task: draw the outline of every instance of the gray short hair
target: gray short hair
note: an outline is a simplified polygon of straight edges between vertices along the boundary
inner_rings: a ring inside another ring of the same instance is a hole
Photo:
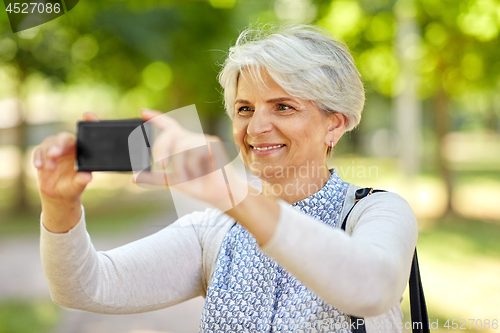
[[[282,87],[287,93],[305,100],[311,100],[322,110],[327,113],[338,112],[344,114],[347,118],[346,130],[351,130],[357,126],[360,120],[365,98],[363,84],[358,71],[355,66],[354,61],[345,44],[337,40],[324,30],[318,27],[309,25],[291,25],[293,26],[276,27],[262,26],[258,28],[249,28],[241,33],[234,46],[230,48],[229,54],[219,75],[219,81],[224,90],[225,108],[231,119],[234,117],[238,78],[244,68],[248,68],[251,76],[260,77],[258,67],[265,68],[274,81]]]

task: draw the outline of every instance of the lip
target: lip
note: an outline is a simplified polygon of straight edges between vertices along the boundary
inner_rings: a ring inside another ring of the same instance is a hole
[[[285,145],[281,143],[262,143],[260,144],[249,144],[249,146],[254,147],[260,148],[263,147],[267,147],[279,145]]]
[[[251,150],[254,154],[259,155],[266,155],[271,154],[282,149],[282,148],[286,147],[286,145],[279,143],[264,143],[260,144],[249,144]],[[281,145],[280,147],[264,150],[260,151],[252,148],[254,147],[258,148],[267,147],[278,146],[276,145]]]

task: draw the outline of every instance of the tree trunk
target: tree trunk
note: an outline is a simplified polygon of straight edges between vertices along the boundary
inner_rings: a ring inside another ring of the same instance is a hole
[[[24,167],[25,165],[25,159],[27,144],[26,145],[27,133],[27,124],[24,118],[16,128],[17,146],[21,150],[21,155],[20,172],[16,184],[16,200],[15,204],[14,209],[19,212],[28,210],[29,208],[28,196],[26,184],[26,175]],[[17,112],[22,112],[20,104]]]
[[[412,11],[404,10],[403,7],[408,7],[413,8],[414,4],[412,0],[400,0],[398,9],[395,11],[398,27],[396,38],[397,55],[400,65],[400,73],[398,79],[399,94],[394,97],[395,117],[398,136],[400,145],[399,154],[400,167],[405,175],[409,178],[414,178],[420,170],[421,138],[421,103],[417,96],[417,78],[416,69],[418,66],[417,60],[414,54],[407,51],[420,48],[419,39],[420,32],[414,15],[411,15]]]
[[[21,87],[23,86],[26,76],[26,69],[20,66],[19,82],[16,90],[17,106],[17,112],[19,116],[20,122],[16,128],[15,136],[17,141],[16,146],[20,149],[21,157],[20,170],[15,189],[16,193],[16,200],[13,208],[18,212],[22,212],[28,210],[29,208],[28,194],[26,185],[25,160],[27,145],[27,132],[28,128],[26,121],[25,111],[23,107],[21,92]]]
[[[448,115],[449,99],[445,92],[441,89],[435,96],[435,122],[437,138],[437,154],[436,158],[439,172],[445,183],[447,197],[446,210],[445,215],[455,215],[455,213],[452,204],[454,184],[452,172],[449,167],[448,162],[445,158],[443,148],[444,150],[444,141],[449,129],[449,122]]]
[[[495,133],[500,132],[500,117],[498,116],[494,101],[492,100],[489,105],[488,110],[486,117],[486,127],[491,133]]]

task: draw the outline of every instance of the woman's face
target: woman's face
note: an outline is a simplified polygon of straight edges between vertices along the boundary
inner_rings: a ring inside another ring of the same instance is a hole
[[[313,102],[300,99],[289,94],[274,81],[265,70],[260,70],[264,85],[253,82],[248,72],[244,73],[239,77],[235,107],[235,115],[233,119],[233,133],[236,143],[240,148],[244,162],[251,171],[261,179],[267,179],[292,176],[302,170],[301,177],[306,176],[306,169],[308,174],[307,178],[314,176],[320,166],[324,171],[327,144],[329,144],[332,135],[330,129],[337,126],[338,117],[327,115],[316,107]],[[335,144],[340,136],[333,139]]]

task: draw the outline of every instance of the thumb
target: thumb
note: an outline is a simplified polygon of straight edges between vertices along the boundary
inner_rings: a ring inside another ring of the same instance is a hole
[[[89,172],[77,172],[74,178],[74,183],[83,190],[92,179],[92,174]]]
[[[148,121],[163,114],[163,113],[160,112],[155,110],[146,109],[142,109],[140,113],[141,114],[141,118],[145,121]]]
[[[96,114],[95,114],[91,112],[85,112],[82,117],[84,121],[97,121],[99,120]]]

